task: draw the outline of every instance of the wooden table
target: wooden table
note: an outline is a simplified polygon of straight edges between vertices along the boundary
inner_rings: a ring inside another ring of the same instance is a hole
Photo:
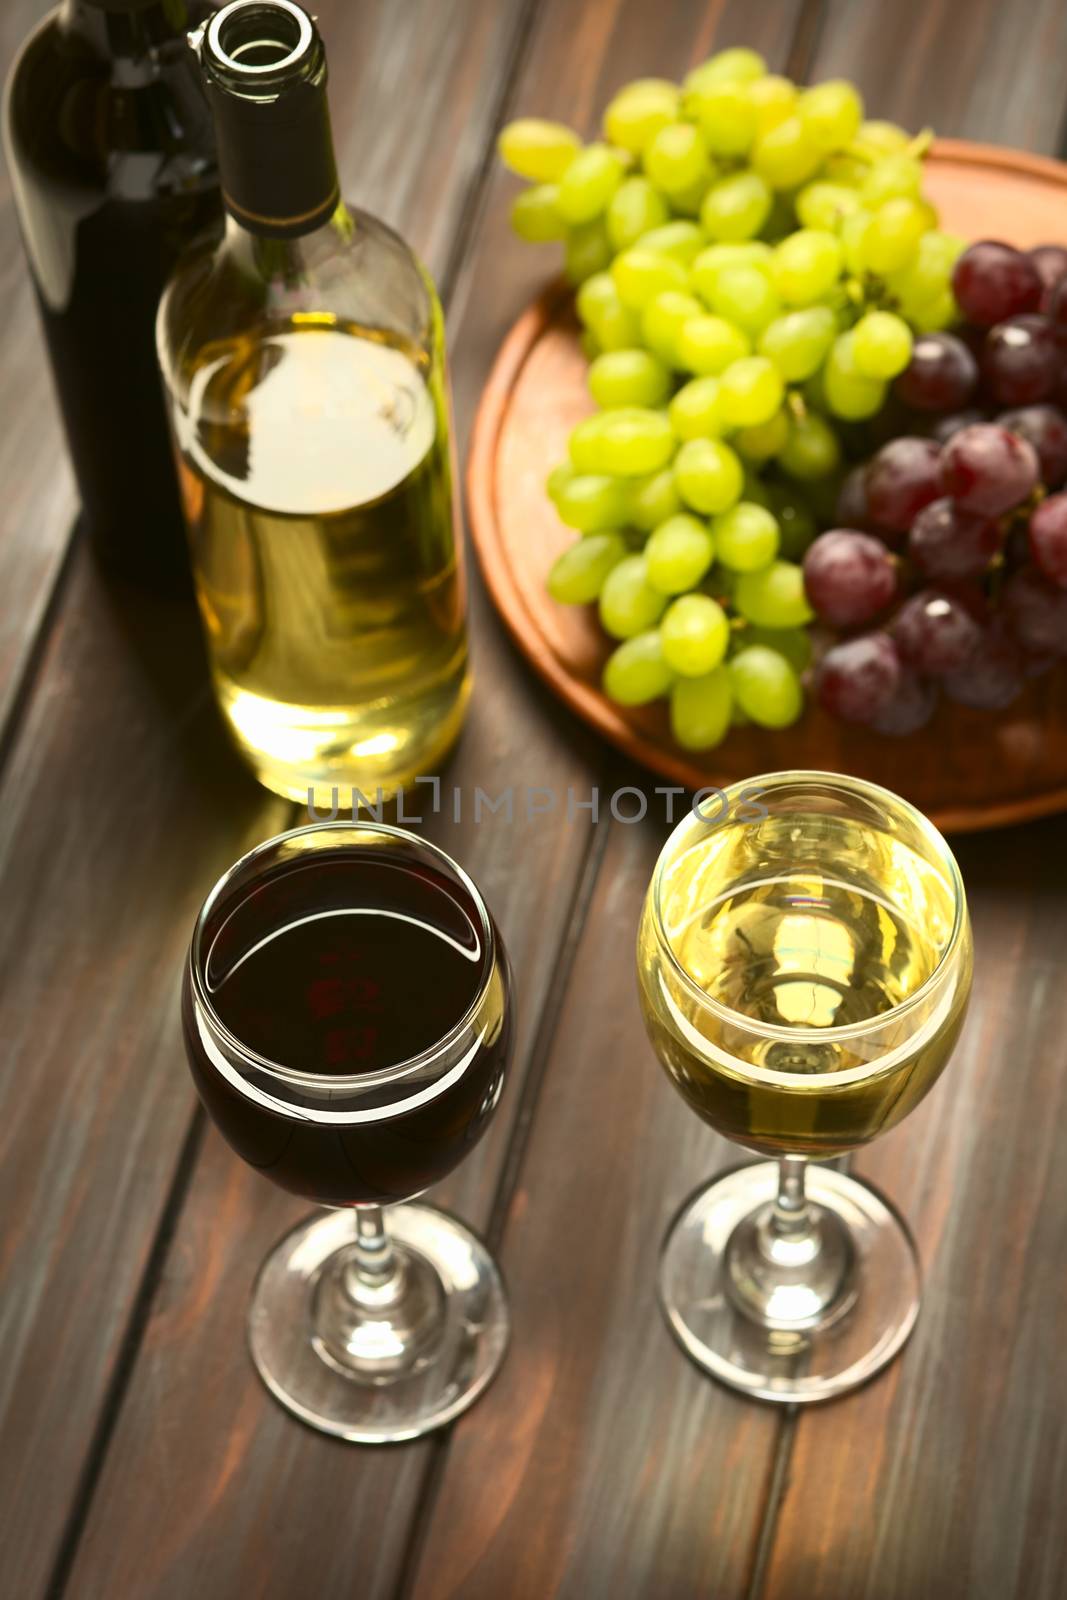
[[[197,1110],[180,1049],[175,978],[199,899],[240,850],[294,820],[295,811],[258,790],[227,751],[206,687],[194,619],[100,585],[80,538],[7,186],[0,195],[4,298],[0,455],[0,1004],[0,1276],[0,1594],[129,1597],[573,1600],[1052,1600],[1067,1593],[1067,992],[1066,828],[1060,821],[960,842],[979,947],[973,1009],[952,1068],[918,1113],[856,1162],[903,1207],[919,1237],[928,1279],[922,1320],[903,1358],[875,1384],[840,1403],[795,1416],[741,1400],[698,1375],[668,1338],[653,1298],[657,1245],[681,1196],[733,1154],[688,1112],[653,1062],[636,1013],[631,948],[641,895],[666,829],[660,808],[642,826],[517,811],[514,825],[430,817],[425,828],[468,866],[499,916],[519,977],[522,1028],[512,1079],[493,1130],[442,1196],[489,1237],[510,1280],[515,1336],[503,1373],[483,1401],[446,1435],[382,1451],[346,1447],[301,1428],[266,1396],[244,1352],[243,1317],[252,1276],[269,1246],[302,1209],[235,1160]],[[714,48],[745,41],[797,78],[854,77],[876,116],[1055,153],[1067,108],[1067,10],[1055,0],[614,0],[317,0],[332,63],[334,118],[348,194],[398,225],[431,262],[448,306],[461,449],[493,352],[550,266],[506,228],[511,185],[492,157],[495,130],[511,114],[541,112],[591,128],[612,89],[635,75],[679,74]],[[474,580],[477,695],[447,788],[602,790],[643,781],[548,700],[509,646]],[[5,59],[43,8],[39,0],[8,0],[0,25]]]

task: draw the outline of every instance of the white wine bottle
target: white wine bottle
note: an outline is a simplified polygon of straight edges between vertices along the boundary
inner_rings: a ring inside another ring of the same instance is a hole
[[[381,222],[342,203],[329,123],[325,50],[313,20],[291,0],[233,0],[194,34],[215,123],[227,227],[221,244],[190,251],[176,270],[160,305],[156,340],[170,407],[193,569],[218,699],[238,746],[263,784],[283,796],[330,806],[332,790],[390,796],[419,775],[433,775],[461,728],[469,688],[464,591],[454,493],[442,313],[433,284],[405,242]]]

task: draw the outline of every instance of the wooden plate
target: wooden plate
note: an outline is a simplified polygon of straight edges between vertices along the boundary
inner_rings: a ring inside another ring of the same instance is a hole
[[[586,369],[570,292],[556,284],[519,318],[501,349],[480,403],[467,470],[472,533],[492,597],[521,650],[561,699],[610,741],[660,775],[689,788],[729,783],[757,773],[793,767],[843,771],[872,780],[902,793],[949,832],[1012,824],[1067,809],[1067,670],[1060,668],[1033,682],[1015,704],[999,714],[944,704],[929,727],[906,739],[888,739],[832,721],[810,703],[799,723],[781,733],[741,727],[704,758],[682,751],[671,738],[664,704],[635,710],[618,708],[600,691],[600,670],[612,646],[600,630],[593,609],[561,606],[548,597],[544,578],[556,557],[576,536],[560,524],[542,486],[548,470],[564,457],[572,425],[592,409],[585,385]],[[954,141],[937,141],[927,165],[927,188],[947,228],[970,238],[1002,237],[1022,246],[1067,240],[1067,165],[1017,152]]]

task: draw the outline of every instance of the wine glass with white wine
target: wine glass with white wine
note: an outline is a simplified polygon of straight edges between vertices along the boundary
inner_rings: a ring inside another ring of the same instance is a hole
[[[748,780],[678,825],[660,855],[646,899],[638,939],[638,977],[644,1019],[659,1059],[688,1104],[721,1134],[768,1159],[723,1173],[686,1201],[667,1234],[660,1267],[660,1295],[668,1323],[695,1362],[731,1387],[773,1402],[809,1402],[839,1395],[870,1378],[899,1352],[917,1320],[921,1275],[915,1245],[901,1217],[871,1186],[835,1168],[809,1164],[854,1150],[896,1125],[925,1096],[944,1068],[961,1027],[972,982],[972,940],[960,871],[943,837],[919,812],[891,792],[854,778],[796,770]]]

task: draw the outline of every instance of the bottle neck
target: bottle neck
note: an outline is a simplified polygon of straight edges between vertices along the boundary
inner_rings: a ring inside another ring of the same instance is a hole
[[[313,278],[319,266],[332,259],[352,240],[356,224],[343,202],[339,202],[325,222],[307,233],[271,234],[249,227],[232,212],[227,215],[225,226],[225,249],[230,258],[242,272],[281,289],[305,285]]]
[[[223,198],[227,211],[247,232],[273,239],[291,239],[313,234],[329,223],[341,202],[329,115],[325,50],[312,20],[290,0],[231,0],[196,36],[216,131]]]

